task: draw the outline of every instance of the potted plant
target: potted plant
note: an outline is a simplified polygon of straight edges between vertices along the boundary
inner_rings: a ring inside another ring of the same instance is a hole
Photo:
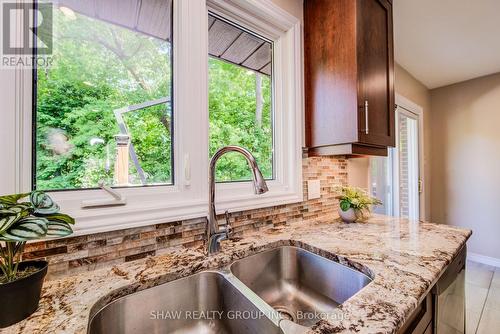
[[[382,202],[376,198],[371,196],[365,191],[359,188],[347,186],[343,186],[338,188],[338,196],[335,197],[340,201],[339,206],[339,214],[342,220],[347,223],[350,223],[362,220],[369,217],[371,208],[371,206],[383,204]]]
[[[4,196],[0,196],[0,324],[0,328],[6,327],[25,319],[37,309],[44,278],[47,272],[48,263],[44,261],[21,261],[25,243],[30,240],[35,240],[47,237],[62,237],[72,234],[71,224],[74,224],[74,219],[67,215],[59,213],[59,206],[45,193],[38,191],[34,192]],[[19,201],[29,196],[29,201]]]

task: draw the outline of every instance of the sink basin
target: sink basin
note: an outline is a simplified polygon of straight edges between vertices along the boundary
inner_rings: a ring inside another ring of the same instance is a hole
[[[229,333],[243,334],[248,333],[281,333],[280,329],[270,320],[244,295],[221,274],[217,272],[204,272],[171,282],[123,297],[109,304],[99,311],[91,320],[89,326],[89,333],[94,334],[102,333],[111,334],[118,333],[122,334],[131,333],[173,333],[177,334],[198,333],[216,333],[220,334]]]
[[[304,333],[320,319],[331,319],[340,315],[336,311],[340,305],[369,283],[371,279],[362,273],[340,264],[296,247],[280,247],[236,261],[230,267],[215,271],[207,271],[138,292],[115,300],[98,311],[89,322],[88,334],[164,333],[177,334],[200,333],[211,334],[239,333],[237,334],[255,333],[278,334]]]
[[[244,284],[267,303],[281,314],[283,318],[304,326],[311,326],[321,319],[339,317],[335,310],[344,302],[372,281],[368,276],[355,270],[302,249],[294,247],[281,247],[264,252],[236,261],[230,268],[232,273]]]

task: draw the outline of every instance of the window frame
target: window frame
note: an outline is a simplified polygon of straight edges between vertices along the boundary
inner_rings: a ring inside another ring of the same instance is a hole
[[[275,112],[274,71],[274,66],[271,72],[271,115],[272,137],[272,174],[270,178],[264,176],[265,180],[267,183],[276,179],[276,161],[275,157],[276,147],[276,134],[275,127],[276,123],[275,116]],[[237,22],[231,21],[231,18],[226,17],[216,13],[216,9],[211,9],[209,5],[207,11],[209,16],[212,16],[227,23],[227,24],[232,25],[239,29],[244,31],[272,45],[271,53],[272,65],[274,65],[274,41],[269,39],[266,37],[258,34],[247,27],[243,26]],[[226,180],[216,181],[217,184],[228,184],[242,182],[248,182],[252,181],[250,176],[249,178],[237,180]],[[235,66],[238,66],[225,60],[214,57],[213,59],[218,59],[219,61],[226,62]],[[208,91],[210,87],[207,86]],[[210,60],[210,54],[209,57]]]
[[[303,201],[302,170],[303,116],[303,90],[301,25],[299,20],[267,0],[217,0],[197,1],[173,0],[173,112],[174,116],[173,133],[173,185],[121,188],[116,190],[127,198],[127,206],[81,209],[81,201],[91,199],[106,198],[107,194],[99,189],[88,189],[47,192],[60,204],[62,211],[76,217],[75,235],[80,235],[202,217],[208,214],[208,126],[208,15],[209,11],[221,16],[273,41],[274,169],[274,179],[268,182],[269,192],[260,196],[254,195],[251,183],[246,181],[216,184],[216,197],[218,212],[228,211],[239,211],[299,202]],[[15,90],[15,98],[24,100],[16,105],[16,124],[20,130],[15,139],[16,155],[16,169],[23,172],[16,176],[16,191],[30,190],[32,174],[31,160],[32,142],[32,79],[31,70],[19,69],[20,81]],[[198,169],[191,166],[203,166]]]
[[[211,12],[261,36],[273,43],[273,145],[274,154],[273,159],[273,179],[267,182],[270,192],[259,196],[248,193],[251,188],[250,182],[225,182],[216,184],[217,198],[217,208],[219,212],[251,209],[269,206],[302,201],[302,112],[302,68],[300,22],[277,6],[265,1],[254,0],[247,1],[207,0],[207,12]]]

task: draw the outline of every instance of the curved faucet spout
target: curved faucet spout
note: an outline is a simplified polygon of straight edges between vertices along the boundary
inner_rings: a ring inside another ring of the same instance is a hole
[[[219,242],[225,238],[221,235],[227,233],[224,231],[219,231],[218,223],[216,218],[215,201],[215,170],[217,161],[225,154],[229,152],[237,152],[243,155],[246,159],[252,172],[253,178],[254,192],[259,195],[266,193],[268,189],[267,185],[254,157],[247,149],[237,146],[225,146],[217,151],[213,156],[210,162],[209,177],[209,213],[207,225],[207,251],[208,255],[215,253],[219,250],[220,246]]]

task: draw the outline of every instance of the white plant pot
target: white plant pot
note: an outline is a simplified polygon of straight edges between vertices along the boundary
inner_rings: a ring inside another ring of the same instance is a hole
[[[339,210],[338,211],[341,218],[345,223],[355,223],[358,218],[358,216],[353,208],[349,208],[347,211],[343,211],[339,206]]]

